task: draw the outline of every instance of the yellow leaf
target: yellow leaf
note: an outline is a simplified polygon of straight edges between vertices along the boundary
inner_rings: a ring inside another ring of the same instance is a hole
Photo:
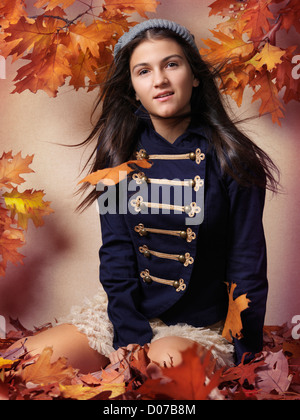
[[[275,68],[278,63],[279,65],[282,61],[281,57],[282,58],[286,53],[287,52],[279,48],[268,43],[266,43],[260,53],[256,54],[254,58],[257,64],[256,69],[258,70],[262,68],[265,64],[267,66],[267,70],[271,70]]]
[[[65,385],[59,384],[60,392],[61,390],[61,395],[65,398],[80,400],[87,400],[92,398],[104,391],[111,391],[109,398],[114,398],[126,392],[125,386],[125,382],[121,384],[108,384],[102,385],[98,387],[89,387],[78,384],[79,385]]]
[[[39,227],[44,225],[43,217],[50,214],[54,212],[50,207],[50,202],[44,202],[43,199],[44,195],[43,191],[39,191],[27,190],[21,193],[17,189],[13,189],[12,192],[3,194],[6,206],[11,212],[13,218],[17,213],[18,219],[18,226],[26,230],[27,230],[28,226],[28,220],[31,219],[36,227]]]
[[[229,282],[225,284],[227,284],[229,299],[229,303],[227,316],[222,334],[222,336],[228,341],[232,343],[233,338],[241,339],[243,336],[241,332],[243,327],[241,317],[241,312],[248,308],[248,304],[250,300],[246,298],[246,294],[240,295],[234,301],[233,294],[235,289],[237,285],[233,283],[230,288]]]
[[[10,368],[16,361],[16,360],[14,361],[0,357],[0,369]]]

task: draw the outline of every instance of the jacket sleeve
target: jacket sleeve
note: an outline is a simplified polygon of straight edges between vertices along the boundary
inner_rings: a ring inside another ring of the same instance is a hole
[[[230,208],[229,240],[228,249],[227,282],[237,284],[234,295],[234,299],[241,295],[246,293],[249,300],[250,298],[249,308],[243,311],[241,315],[243,327],[242,333],[244,337],[240,340],[234,339],[236,359],[236,363],[239,364],[244,353],[251,353],[246,357],[245,361],[251,360],[255,354],[261,351],[263,346],[263,330],[268,289],[267,272],[266,245],[263,224],[263,213],[265,198],[265,190],[254,186],[250,187],[240,187],[235,180],[230,179],[227,187],[229,192]]]
[[[100,214],[102,237],[102,245],[99,252],[100,258],[100,280],[108,296],[108,315],[114,327],[114,336],[113,345],[115,349],[130,344],[138,344],[143,345],[151,341],[153,333],[148,321],[139,310],[140,295],[139,288],[137,265],[135,252],[125,220],[124,215],[120,214]]]

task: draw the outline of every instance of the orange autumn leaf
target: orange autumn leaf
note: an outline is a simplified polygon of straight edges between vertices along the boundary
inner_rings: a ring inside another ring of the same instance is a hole
[[[115,185],[127,177],[127,175],[134,171],[129,165],[131,164],[135,164],[143,168],[150,168],[152,164],[145,159],[139,160],[131,160],[112,168],[106,168],[92,173],[85,177],[80,183],[87,182],[95,186],[98,182],[102,182],[105,185]]]
[[[241,317],[241,312],[248,308],[248,305],[250,301],[245,294],[238,296],[235,300],[233,297],[234,290],[236,289],[237,285],[233,283],[234,284],[225,283],[227,284],[229,299],[228,311],[222,335],[226,340],[232,343],[234,338],[241,339],[243,336],[241,332],[243,328]]]
[[[160,3],[156,0],[105,0],[104,8],[109,12],[114,12],[115,10],[119,10],[127,14],[131,14],[135,12],[135,11],[139,13],[142,17],[147,18],[146,12],[155,12],[157,7]]]
[[[39,0],[33,5],[37,8],[41,8],[45,6],[48,2],[48,4],[45,9],[46,11],[53,10],[55,7],[60,6],[64,8],[66,8],[72,5],[75,1],[76,0]]]
[[[272,76],[269,72],[265,71],[254,80],[249,83],[256,90],[252,98],[252,102],[257,100],[261,100],[260,113],[261,114],[271,113],[273,122],[277,122],[281,126],[280,118],[284,117],[283,111],[283,106],[279,99],[278,90],[273,80]]]
[[[13,188],[12,184],[16,184],[19,185],[25,181],[20,175],[21,174],[30,173],[34,172],[29,166],[33,160],[33,156],[27,156],[23,159],[20,151],[17,155],[13,156],[11,151],[7,153],[4,153],[0,159],[0,188],[6,187],[7,188]]]
[[[71,384],[71,380],[75,377],[77,371],[67,364],[67,361],[64,357],[60,358],[55,362],[51,363],[51,357],[53,353],[52,347],[46,347],[38,358],[36,362],[22,368],[19,374],[21,378],[25,383],[30,382],[39,385],[45,385],[58,382],[67,385]]]
[[[195,345],[182,352],[182,361],[180,365],[174,367],[162,368],[163,381],[161,378],[155,379],[147,379],[143,385],[138,389],[138,393],[143,397],[141,398],[150,400],[155,399],[165,399],[184,400],[205,400],[209,398],[209,394],[219,385],[220,381],[221,371],[213,373],[211,361],[211,352],[209,351],[201,358],[197,353],[197,346]]]

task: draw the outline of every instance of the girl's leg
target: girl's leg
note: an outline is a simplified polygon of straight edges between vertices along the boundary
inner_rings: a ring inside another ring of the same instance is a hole
[[[89,345],[87,336],[79,331],[74,325],[68,324],[63,324],[44,331],[34,336],[28,337],[25,344],[27,351],[32,355],[41,354],[41,353],[45,347],[52,347],[53,351],[51,362],[57,361],[60,357],[64,357],[68,359],[68,363],[75,369],[79,369],[81,373],[86,373],[99,371],[109,363],[109,359],[92,349]],[[10,346],[10,349],[16,348],[21,346],[21,344],[26,339],[22,339]]]
[[[176,366],[180,364],[182,360],[181,352],[195,345],[196,342],[190,339],[174,336],[169,336],[158,339],[151,344],[149,349],[148,356],[151,361],[158,363],[162,367],[166,366],[168,367],[172,366]],[[199,351],[203,348],[199,344]]]

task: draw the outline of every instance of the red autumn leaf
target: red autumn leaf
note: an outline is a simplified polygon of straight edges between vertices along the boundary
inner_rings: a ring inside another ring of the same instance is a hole
[[[179,366],[167,368],[162,368],[163,380],[159,379],[149,379],[138,389],[138,393],[142,395],[142,399],[161,399],[188,400],[204,400],[208,399],[211,392],[219,385],[221,372],[212,373],[209,368],[211,365],[211,353],[209,352],[201,359],[197,353],[197,346],[185,350],[182,354],[182,362]]]

